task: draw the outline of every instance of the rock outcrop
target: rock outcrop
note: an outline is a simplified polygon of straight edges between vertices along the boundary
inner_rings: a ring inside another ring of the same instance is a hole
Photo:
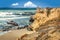
[[[48,25],[51,22],[54,24],[53,22],[55,20],[56,22],[55,23],[57,23],[57,21],[59,21],[60,20],[60,8],[45,8],[45,9],[37,9],[37,11],[36,14],[33,16],[34,22],[31,24],[31,27],[33,30],[35,30],[41,27],[41,25],[44,25],[47,24]],[[57,24],[56,25],[57,25]]]
[[[30,26],[31,30],[32,28],[34,32],[35,31],[34,33],[30,34],[25,34],[20,38],[17,39],[20,40],[60,40],[60,36],[59,38],[60,34],[60,8],[43,8],[45,9],[38,8],[36,13],[33,17],[34,20]]]
[[[25,34],[20,38],[18,39],[21,40],[60,40],[60,29],[59,29],[55,27],[48,27],[50,28],[46,28],[41,30],[37,32],[35,32],[31,34]]]

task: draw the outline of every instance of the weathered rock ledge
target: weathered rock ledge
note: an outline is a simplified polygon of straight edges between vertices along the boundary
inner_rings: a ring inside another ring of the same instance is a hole
[[[35,15],[32,17],[34,20],[30,26],[31,29],[33,29],[33,31],[37,31],[31,34],[27,34],[23,35],[20,39],[19,37],[18,40],[60,40],[60,8],[43,8],[45,9],[38,8]]]

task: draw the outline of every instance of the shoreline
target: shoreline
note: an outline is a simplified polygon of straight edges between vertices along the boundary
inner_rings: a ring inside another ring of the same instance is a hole
[[[11,30],[7,31],[0,31],[0,36],[5,35],[7,33],[11,32]]]
[[[23,35],[25,34],[29,34],[33,33],[33,31],[29,31],[25,28],[26,29],[14,30],[9,30],[11,31],[5,34],[0,36],[0,40],[15,40],[19,38]]]

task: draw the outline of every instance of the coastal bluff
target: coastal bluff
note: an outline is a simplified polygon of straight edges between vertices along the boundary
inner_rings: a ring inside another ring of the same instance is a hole
[[[23,29],[18,29],[20,30],[16,29],[18,30],[9,30],[11,31],[5,34],[0,36],[0,40],[60,40],[60,8],[37,8],[36,11],[35,15],[32,16],[30,22],[31,22],[29,26],[28,24],[28,27]]]
[[[60,40],[60,36],[59,38],[60,34],[60,8],[42,8],[44,9],[40,8],[37,8],[36,13],[36,14],[32,16],[32,19],[34,19],[33,23],[32,21],[29,27],[34,31],[36,32],[29,34],[25,34],[21,36],[22,37],[17,39],[20,40]]]
[[[48,25],[49,26],[54,25],[58,25],[58,24],[60,21],[60,8],[48,8],[40,9],[42,8],[37,8],[36,13],[32,18],[34,19],[34,20],[31,25],[30,25],[33,30],[36,30],[43,26]]]

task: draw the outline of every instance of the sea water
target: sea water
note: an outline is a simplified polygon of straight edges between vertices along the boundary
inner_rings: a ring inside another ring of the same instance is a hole
[[[13,8],[15,9],[9,8],[5,9],[0,9],[0,30],[3,29],[4,25],[6,25],[8,21],[14,20],[12,21],[16,22],[19,26],[23,27],[21,26],[29,25],[29,20],[31,15],[35,14],[35,11],[37,11],[33,8],[23,8],[17,9]]]
[[[36,12],[35,8],[15,8],[17,9],[13,8],[1,8],[0,11],[0,30],[3,30],[3,28],[4,30],[6,23],[8,27],[8,25],[7,22],[13,20],[15,22],[21,27],[26,26],[24,25],[29,25],[29,20],[31,15],[35,14],[35,10]],[[5,35],[3,34],[10,32],[8,31],[3,31],[5,32],[0,32],[0,35]]]

